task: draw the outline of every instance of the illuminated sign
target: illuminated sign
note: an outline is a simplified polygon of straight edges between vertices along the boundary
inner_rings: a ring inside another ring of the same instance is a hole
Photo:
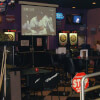
[[[14,22],[15,20],[15,16],[13,15],[6,15],[6,21],[9,22]]]
[[[16,32],[16,30],[12,29],[13,30],[8,30],[8,32]]]
[[[2,31],[7,32],[16,32],[16,29],[5,29]]]
[[[64,19],[63,13],[58,12],[57,14],[56,12],[56,19],[60,20]]]

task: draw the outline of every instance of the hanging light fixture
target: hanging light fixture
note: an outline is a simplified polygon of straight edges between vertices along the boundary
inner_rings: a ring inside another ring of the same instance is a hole
[[[95,0],[91,3],[94,5],[96,4],[96,1]]]
[[[76,7],[76,1],[74,0],[72,0],[72,8],[75,9]]]
[[[74,9],[77,7],[73,6],[71,7]]]

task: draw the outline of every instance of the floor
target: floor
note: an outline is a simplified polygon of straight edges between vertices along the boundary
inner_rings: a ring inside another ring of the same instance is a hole
[[[23,94],[22,95],[23,99],[22,97],[22,100],[80,100],[80,93],[77,93],[74,91],[69,83],[66,83],[65,89],[64,86],[58,86],[58,92],[57,89],[53,89],[53,91],[49,90],[44,90],[42,93],[43,93],[43,97],[42,95],[41,97],[41,92],[36,92],[34,96],[34,94],[33,91],[30,95],[30,96]],[[85,100],[100,100],[100,88],[94,91],[89,92],[85,94]],[[93,79],[92,86],[94,84],[94,80]],[[89,84],[90,86],[88,87],[91,87],[91,81]]]
[[[68,87],[67,86],[65,87],[65,91],[64,91],[64,87],[62,87],[60,86],[58,87],[58,92],[57,92],[57,89],[53,89],[53,91],[48,91],[48,90],[43,91],[43,96],[41,96],[41,92],[38,92],[35,94],[35,96],[33,96],[33,93],[31,93],[31,95],[29,96],[30,97],[29,99],[26,99],[27,97],[24,97],[25,95],[23,95],[23,100],[33,100],[34,99],[34,100],[73,100],[74,97],[74,100],[80,100],[80,97],[79,96],[80,94],[75,92],[71,87]],[[59,95],[58,94],[59,94]],[[77,97],[77,98],[76,98]],[[76,98],[76,99],[75,98]]]
[[[62,80],[61,79],[58,85],[58,88],[54,88],[53,90],[47,89],[45,89],[42,93],[43,96],[41,96],[41,92],[36,92],[34,97],[34,93],[32,91],[30,95],[30,96],[24,93],[22,93],[22,100],[73,100],[74,97],[74,100],[80,100],[80,94],[75,92],[72,88],[71,85],[71,77],[69,74],[68,77],[69,78],[66,82],[66,78],[65,79],[65,80],[61,78]],[[62,76],[63,75],[59,76],[62,77]],[[65,76],[63,76],[65,77],[67,77]]]
[[[34,96],[34,94],[32,91],[29,96],[27,93],[23,93],[22,91],[22,100],[80,100],[80,94],[75,92],[72,88],[71,85],[71,81],[70,80],[66,82],[61,81],[59,85],[58,86],[58,92],[57,89],[53,89],[53,91],[49,90],[45,90],[42,92],[43,94],[41,97],[41,92],[36,92]],[[90,92],[90,93],[86,95],[85,94],[86,98],[85,100],[100,100],[100,99],[93,99],[95,96],[95,98],[100,97],[100,90],[98,90],[94,92]],[[89,80],[89,86],[93,86],[95,84],[95,80],[93,78],[91,82]],[[88,69],[89,73],[93,73],[92,69],[90,69],[92,68]],[[70,79],[70,76],[69,77]]]
[[[22,100],[80,100],[80,94],[73,90],[71,86],[71,81],[69,80],[70,81],[66,82],[61,81],[58,87],[58,92],[57,89],[53,89],[53,91],[49,90],[44,90],[43,92],[43,96],[41,96],[41,92],[36,92],[35,95],[35,97],[33,91],[30,95],[30,96],[23,94],[22,95]],[[100,100],[100,99],[99,96],[100,98],[100,89],[99,89],[96,91],[90,92],[85,94],[85,100]],[[92,78],[90,79],[89,80],[89,87],[94,86],[95,82],[95,80],[96,79]],[[91,67],[89,70],[90,72],[88,73],[93,73]],[[95,98],[99,98],[99,99],[97,99]]]

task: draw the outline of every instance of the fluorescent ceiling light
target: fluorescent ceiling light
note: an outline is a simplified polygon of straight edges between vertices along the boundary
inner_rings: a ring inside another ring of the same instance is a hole
[[[91,3],[94,5],[97,3],[95,1]]]
[[[72,8],[76,8],[74,5]]]

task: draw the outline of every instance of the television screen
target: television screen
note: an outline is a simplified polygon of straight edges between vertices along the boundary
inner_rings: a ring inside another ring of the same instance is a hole
[[[22,5],[21,8],[21,25],[22,35],[56,35],[56,8],[48,7],[34,6],[26,5]]]
[[[79,15],[73,15],[73,23],[78,24],[82,23],[81,22],[81,16]]]
[[[72,14],[70,15],[66,15],[66,24],[72,24],[70,25],[77,24],[82,24],[82,16],[78,14]]]

